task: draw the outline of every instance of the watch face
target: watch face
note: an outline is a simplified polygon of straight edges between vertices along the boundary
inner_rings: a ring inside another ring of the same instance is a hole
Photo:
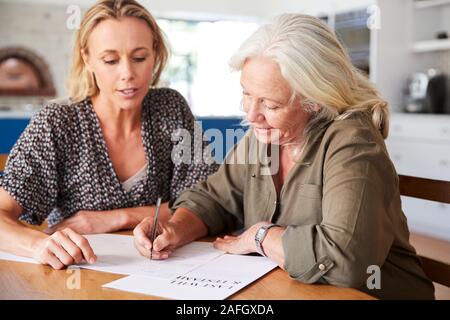
[[[258,231],[256,235],[257,240],[260,241],[262,236],[264,235],[265,229],[264,227],[261,227]]]
[[[266,257],[267,257],[262,247],[262,243],[267,233],[268,229],[269,229],[278,225],[275,224],[268,224],[259,228],[255,235],[255,242],[258,253]]]

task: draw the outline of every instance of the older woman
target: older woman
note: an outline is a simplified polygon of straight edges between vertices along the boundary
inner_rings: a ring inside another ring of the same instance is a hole
[[[272,24],[263,26],[245,42],[231,60],[231,67],[241,71],[241,83],[243,90],[243,103],[251,129],[246,136],[230,153],[219,171],[192,189],[184,192],[173,205],[174,214],[170,220],[161,224],[160,234],[152,244],[145,235],[151,228],[151,219],[145,219],[135,230],[135,247],[146,257],[153,244],[153,257],[164,259],[177,247],[209,234],[215,235],[245,227],[245,232],[237,236],[226,236],[215,241],[215,247],[230,253],[241,254],[257,252],[273,260],[296,280],[307,283],[325,283],[340,286],[357,288],[382,298],[434,298],[433,285],[425,275],[414,249],[408,242],[409,232],[401,207],[397,175],[388,155],[383,139],[388,135],[388,116],[387,103],[380,99],[372,84],[352,66],[346,52],[327,26],[315,18],[303,15],[282,15]],[[380,267],[381,286],[366,286],[374,266]],[[235,159],[247,159],[258,158],[256,162],[235,163]],[[270,159],[253,156],[259,150]],[[279,147],[278,153],[273,150],[274,145]]]
[[[84,259],[92,263],[96,255],[82,234],[109,232],[121,229],[132,229],[145,217],[152,216],[157,197],[161,196],[164,202],[161,213],[163,220],[169,218],[168,201],[173,200],[184,190],[216,170],[215,166],[197,162],[193,164],[172,161],[172,152],[179,142],[172,142],[172,134],[181,128],[194,133],[194,117],[182,96],[172,89],[148,89],[158,83],[168,55],[161,31],[150,13],[134,0],[119,1],[100,1],[86,12],[76,36],[73,62],[69,83],[71,101],[67,103],[51,103],[35,116],[12,150],[0,186],[0,250],[34,258],[57,269]],[[45,233],[31,229],[20,223],[18,219],[34,224],[40,224],[47,218],[50,228]]]

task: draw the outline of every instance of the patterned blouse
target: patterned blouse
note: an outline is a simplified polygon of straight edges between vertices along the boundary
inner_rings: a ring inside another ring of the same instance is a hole
[[[130,191],[125,191],[114,169],[109,156],[97,116],[89,98],[75,104],[49,103],[31,121],[11,151],[0,185],[13,197],[24,210],[20,219],[32,224],[40,224],[47,218],[50,226],[54,225],[82,210],[101,211],[150,205],[155,203],[159,194],[163,197],[163,201],[173,201],[183,190],[192,186],[217,170],[218,166],[207,161],[192,162],[172,160],[172,153],[177,157],[177,152],[172,152],[182,140],[172,138],[172,134],[178,129],[187,129],[194,136],[195,120],[184,98],[177,92],[171,89],[150,89],[142,104],[142,140],[148,164],[148,168],[140,181],[134,184]]]

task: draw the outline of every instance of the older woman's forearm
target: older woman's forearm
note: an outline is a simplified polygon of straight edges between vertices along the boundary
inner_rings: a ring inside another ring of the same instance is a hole
[[[153,217],[156,210],[156,205],[151,206],[139,207],[132,208],[128,208],[113,210],[109,211],[117,215],[117,230],[123,230],[132,229],[136,227],[142,220],[148,217]],[[162,222],[168,221],[171,217],[171,213],[167,202],[161,204],[159,216],[159,220]]]
[[[277,263],[280,268],[284,269],[285,258],[284,251],[282,243],[282,236],[285,230],[285,227],[272,227],[268,232],[264,240],[262,245],[264,252],[269,258]]]
[[[208,232],[208,228],[201,218],[198,217],[195,213],[188,209],[184,208],[178,208],[173,215],[169,222],[173,227],[176,233],[177,237],[176,246],[181,246],[191,242],[202,237],[206,236]]]

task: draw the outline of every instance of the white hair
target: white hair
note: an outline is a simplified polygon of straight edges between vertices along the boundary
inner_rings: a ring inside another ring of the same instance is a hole
[[[388,103],[380,98],[379,94],[367,77],[352,65],[348,54],[331,29],[319,19],[311,16],[300,14],[283,14],[275,19],[273,23],[262,26],[243,43],[239,49],[231,58],[229,64],[234,71],[241,71],[247,59],[264,56],[271,59],[279,65],[282,75],[290,85],[293,92],[291,102],[297,97],[301,98],[302,105],[311,115],[311,119],[305,130],[305,138],[306,142],[318,130],[331,121],[344,119],[356,112],[363,112],[371,115],[373,124],[380,132],[385,139],[388,135],[389,119]]]

